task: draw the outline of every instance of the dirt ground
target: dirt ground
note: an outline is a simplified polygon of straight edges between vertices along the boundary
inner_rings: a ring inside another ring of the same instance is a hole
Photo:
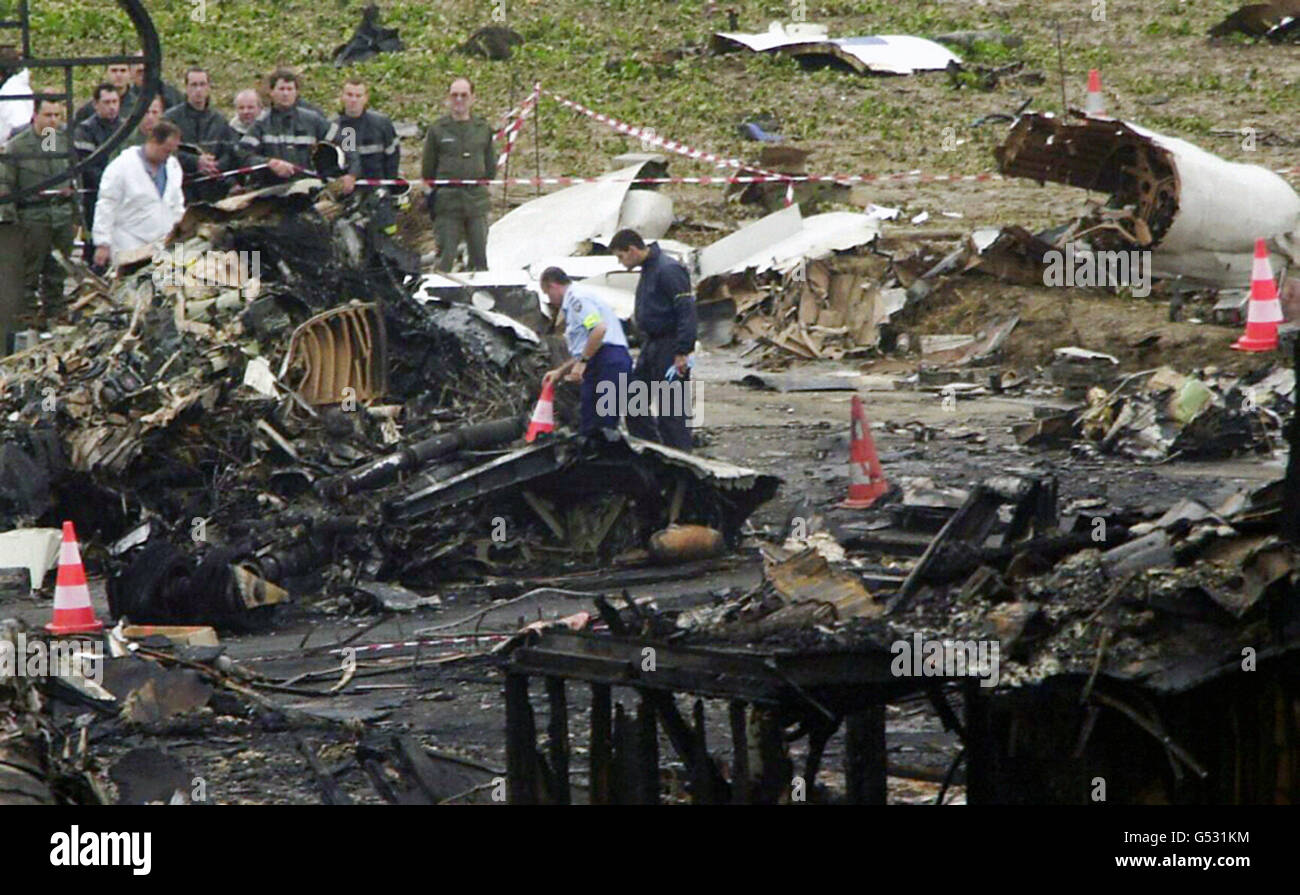
[[[304,738],[355,802],[380,800],[353,756],[357,741],[388,743],[396,734],[412,734],[429,748],[479,764],[489,776],[504,769],[503,679],[497,661],[464,644],[437,639],[471,630],[453,624],[491,605],[484,587],[450,584],[438,592],[443,605],[385,617],[343,617],[306,603],[285,608],[269,631],[222,637],[229,656],[268,676],[283,680],[308,672],[324,672],[327,683],[342,674],[339,653],[305,655],[305,651],[353,636],[360,669],[373,676],[359,676],[337,695],[315,698],[271,693],[276,703],[333,718],[305,729],[271,713],[248,719],[217,714],[208,709],[171,729],[145,735],[123,729],[92,744],[105,762],[143,744],[162,748],[207,782],[209,799],[221,803],[315,803],[321,796],[298,748]],[[1059,475],[1063,504],[1080,497],[1102,497],[1117,506],[1166,507],[1185,495],[1206,498],[1274,478],[1281,472],[1281,457],[1211,464],[1180,462],[1151,466],[1115,458],[1078,462],[1062,451],[1045,452],[1018,447],[1007,428],[1055,398],[975,398],[947,411],[937,396],[894,388],[894,376],[845,372],[864,400],[888,479],[928,475],[938,486],[967,487],[986,476],[1018,470]],[[834,509],[847,487],[849,392],[785,393],[752,389],[734,382],[745,371],[736,350],[704,353],[698,367],[704,426],[695,431],[701,452],[779,475],[785,480],[779,495],[751,518],[753,540],[782,541],[791,516],[820,513],[833,523],[874,518],[877,510],[852,512]],[[901,776],[890,777],[892,802],[933,801],[959,745],[923,702],[891,706],[887,722],[891,765]],[[695,605],[757,584],[762,570],[754,550],[748,548],[705,574],[629,587],[633,597],[654,596],[664,607]],[[477,633],[510,632],[526,621],[593,609],[589,597],[549,593],[491,610],[477,622]],[[586,782],[587,692],[570,687],[571,728],[576,738],[572,777],[579,800]],[[729,761],[726,705],[707,705],[711,743],[724,763]],[[0,612],[38,625],[48,619],[49,602],[32,599],[0,606]],[[838,735],[829,745],[819,783],[841,785],[842,744]],[[617,593],[598,581],[560,585],[576,591]],[[539,682],[533,695],[540,729],[545,729],[545,700]],[[870,563],[901,568],[905,558],[874,554]],[[107,611],[100,582],[94,583],[94,599],[101,616]],[[615,690],[615,699],[634,705],[632,692]],[[949,790],[946,802],[963,801],[959,785]],[[932,437],[918,442],[916,423],[928,428]],[[435,625],[446,631],[416,634]],[[660,755],[672,757],[666,739]],[[513,582],[519,593],[533,585]],[[423,640],[419,649],[400,644]]]

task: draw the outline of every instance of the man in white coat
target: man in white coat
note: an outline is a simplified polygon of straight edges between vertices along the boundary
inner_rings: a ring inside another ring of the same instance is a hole
[[[112,259],[116,261],[123,253],[164,239],[183,215],[182,169],[175,156],[181,137],[179,127],[165,119],[158,122],[143,145],[127,148],[108,165],[101,179],[93,227],[96,264],[105,265]]]

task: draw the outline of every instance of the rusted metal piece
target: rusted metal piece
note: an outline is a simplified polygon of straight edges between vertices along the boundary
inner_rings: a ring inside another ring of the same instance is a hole
[[[828,617],[839,620],[854,618],[873,618],[884,612],[884,606],[875,600],[856,575],[832,568],[822,553],[811,547],[782,562],[769,564],[765,569],[765,575],[777,592],[792,606],[811,603],[826,608]]]
[[[1159,243],[1169,229],[1178,210],[1181,185],[1173,154],[1123,122],[1101,118],[1063,119],[1046,115],[1025,115],[1016,122],[1005,142],[994,150],[1000,171],[1005,175],[1030,178],[1041,183],[1049,181],[1114,195],[1126,204],[1136,204],[1135,218],[1124,242],[1146,247]]]
[[[347,305],[321,313],[299,326],[292,335],[280,378],[290,382],[303,400],[314,406],[339,404],[349,400],[363,403],[380,397],[386,392],[387,348],[383,319],[377,304]]]

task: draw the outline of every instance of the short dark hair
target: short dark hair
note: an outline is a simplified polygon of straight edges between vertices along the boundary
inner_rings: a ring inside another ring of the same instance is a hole
[[[299,87],[299,78],[297,73],[291,69],[282,67],[276,69],[269,75],[267,84],[268,88],[272,89],[281,81],[289,81]]]
[[[101,82],[94,90],[92,97],[93,102],[98,102],[104,92],[109,91],[120,94],[116,86],[109,82]]]
[[[634,248],[638,250],[644,249],[646,246],[641,236],[634,229],[626,228],[617,232],[611,240],[609,247],[611,251],[617,252],[630,248]]]
[[[34,99],[33,114],[40,114],[43,105],[48,104],[58,106],[63,106],[65,102],[61,99],[45,96]]]
[[[163,118],[155,124],[148,137],[148,141],[157,144],[163,144],[173,136],[180,137],[181,133],[180,127],[169,119]]]
[[[191,74],[196,73],[201,73],[208,77],[210,82],[211,78],[206,69],[199,66],[191,66],[185,70],[184,83],[188,84],[188,79]]]
[[[573,281],[563,269],[557,266],[552,266],[545,269],[542,273],[539,281],[543,284],[553,283],[560,285],[567,285]]]

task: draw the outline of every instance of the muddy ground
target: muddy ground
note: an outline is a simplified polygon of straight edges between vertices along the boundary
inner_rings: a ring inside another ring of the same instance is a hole
[[[148,745],[166,749],[206,782],[208,799],[220,803],[317,803],[321,793],[298,748],[305,738],[355,802],[381,801],[354,758],[357,741],[388,745],[395,734],[411,733],[429,748],[476,763],[485,781],[504,769],[503,679],[496,661],[465,644],[436,641],[454,634],[515,631],[522,622],[592,609],[589,597],[548,594],[490,610],[470,626],[455,625],[492,605],[484,587],[449,584],[438,592],[443,606],[383,617],[346,617],[330,611],[330,601],[300,603],[282,610],[269,631],[222,637],[229,656],[282,681],[310,671],[328,674],[305,685],[322,691],[340,676],[340,654],[307,652],[352,637],[361,673],[337,695],[317,697],[268,692],[277,703],[334,718],[305,728],[269,712],[250,719],[217,714],[210,710],[147,735],[121,728],[93,743],[97,757],[110,762],[133,747]],[[986,476],[1018,470],[1058,475],[1063,503],[1082,497],[1103,497],[1115,506],[1166,507],[1185,495],[1204,499],[1274,478],[1282,469],[1282,458],[1251,458],[1222,463],[1173,462],[1148,466],[1117,458],[1079,461],[1064,451],[1043,451],[1018,447],[1007,427],[1031,416],[1035,405],[1061,403],[1057,394],[963,400],[948,410],[937,395],[895,389],[895,375],[854,373],[850,380],[864,398],[887,477],[928,476],[939,486],[968,487]],[[859,521],[884,511],[846,512],[833,508],[847,489],[849,392],[787,393],[757,390],[734,383],[745,370],[735,349],[704,353],[698,368],[704,427],[696,431],[702,452],[782,476],[782,491],[751,518],[753,536],[742,552],[717,563],[706,573],[629,587],[632,596],[655,596],[663,606],[692,605],[749,588],[761,579],[761,565],[753,546],[761,539],[780,542],[791,516],[821,513],[834,522]],[[958,746],[927,705],[917,702],[890,707],[888,720],[891,801],[932,801]],[[570,722],[576,745],[572,760],[576,799],[586,782],[587,692],[570,687]],[[726,706],[707,705],[711,748],[729,762]],[[49,602],[33,599],[0,605],[0,612],[38,625],[48,619]],[[819,781],[833,788],[842,784],[839,735],[829,745]],[[598,575],[558,583],[569,591],[617,593]],[[863,557],[874,566],[903,569],[909,558],[875,553]],[[539,682],[533,695],[540,731],[546,725],[545,699]],[[101,581],[91,584],[101,617],[106,611]],[[632,708],[633,693],[615,689],[615,699]],[[949,790],[947,802],[964,800],[959,785]],[[425,646],[374,647],[419,639]],[[667,762],[672,750],[665,738],[659,749]],[[533,585],[513,582],[518,593]]]

